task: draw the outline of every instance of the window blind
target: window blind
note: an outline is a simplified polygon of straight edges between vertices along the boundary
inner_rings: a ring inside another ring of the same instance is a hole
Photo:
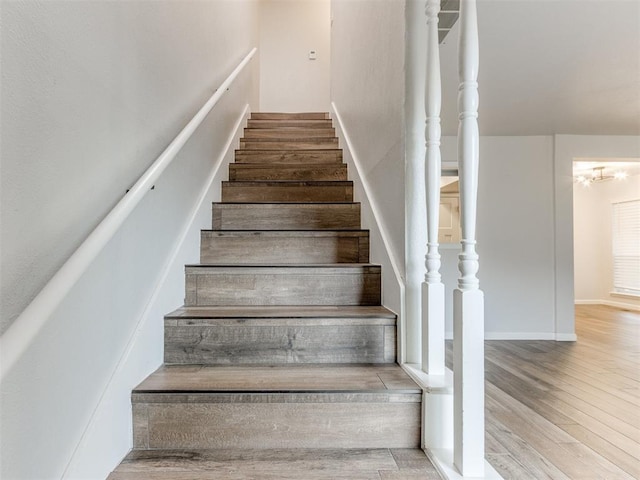
[[[613,203],[613,229],[612,236],[613,258],[613,280],[614,292],[623,294],[640,295],[640,199],[626,202]]]

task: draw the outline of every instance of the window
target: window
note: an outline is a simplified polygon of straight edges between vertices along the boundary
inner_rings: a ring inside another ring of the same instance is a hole
[[[640,296],[640,200],[613,203],[613,229],[612,236],[613,258],[613,279],[614,293]]]

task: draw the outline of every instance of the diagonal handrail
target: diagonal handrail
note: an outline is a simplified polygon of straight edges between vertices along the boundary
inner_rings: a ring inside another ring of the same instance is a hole
[[[258,49],[254,47],[225,80],[210,98],[125,195],[107,215],[49,281],[0,338],[0,381],[2,381],[61,302],[150,189],[228,89],[235,79],[255,54]]]

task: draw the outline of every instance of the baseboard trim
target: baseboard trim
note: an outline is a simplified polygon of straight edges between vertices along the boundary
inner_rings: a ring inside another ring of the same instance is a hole
[[[569,341],[575,341],[577,338],[575,334],[559,334],[551,332],[485,332],[485,340],[546,340]],[[453,332],[446,332],[445,337],[446,340],[453,340]]]
[[[489,462],[485,460],[484,465],[484,475],[475,477],[466,477],[460,474],[454,465],[453,460],[453,451],[446,449],[425,449],[425,453],[429,458],[436,469],[443,479],[450,480],[461,480],[473,478],[475,480],[502,480],[503,478],[493,467]]]

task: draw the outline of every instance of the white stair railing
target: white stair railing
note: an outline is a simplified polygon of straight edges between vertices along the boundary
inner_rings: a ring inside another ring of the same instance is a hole
[[[440,115],[441,107],[441,82],[438,25],[438,15],[440,11],[440,0],[427,0],[426,6],[427,26],[427,60],[425,104],[426,110],[426,167],[425,171],[426,189],[427,235],[427,251],[425,259],[426,272],[422,290],[422,370],[429,375],[444,375],[445,371],[445,292],[440,273],[441,259],[438,249],[438,234],[440,199],[441,155],[440,149],[441,137]]]
[[[459,259],[460,276],[454,294],[453,419],[453,465],[463,477],[485,477],[484,444],[484,300],[477,276],[479,265],[476,249],[476,224],[479,152],[478,105],[479,100],[478,89],[479,45],[476,0],[460,0],[459,70],[458,110],[459,114],[458,147],[458,167],[459,171],[462,249]],[[438,241],[441,166],[440,139],[441,81],[438,30],[438,15],[440,11],[440,0],[426,0],[427,27],[426,118],[426,200],[427,236],[426,273],[423,285],[422,328],[422,370],[431,377],[428,382],[438,384],[431,378],[445,374],[444,349],[444,319],[445,305],[444,288],[439,270],[441,265]],[[431,418],[428,425],[438,425]],[[447,432],[440,432],[440,437],[445,437]]]
[[[464,477],[484,477],[484,298],[476,275],[479,267],[479,258],[476,252],[476,224],[479,152],[478,108],[479,98],[478,90],[479,44],[476,0],[460,0],[459,75],[458,107],[459,113],[458,148],[458,160],[460,192],[462,251],[459,257],[459,272],[458,287],[454,293],[454,464]]]

